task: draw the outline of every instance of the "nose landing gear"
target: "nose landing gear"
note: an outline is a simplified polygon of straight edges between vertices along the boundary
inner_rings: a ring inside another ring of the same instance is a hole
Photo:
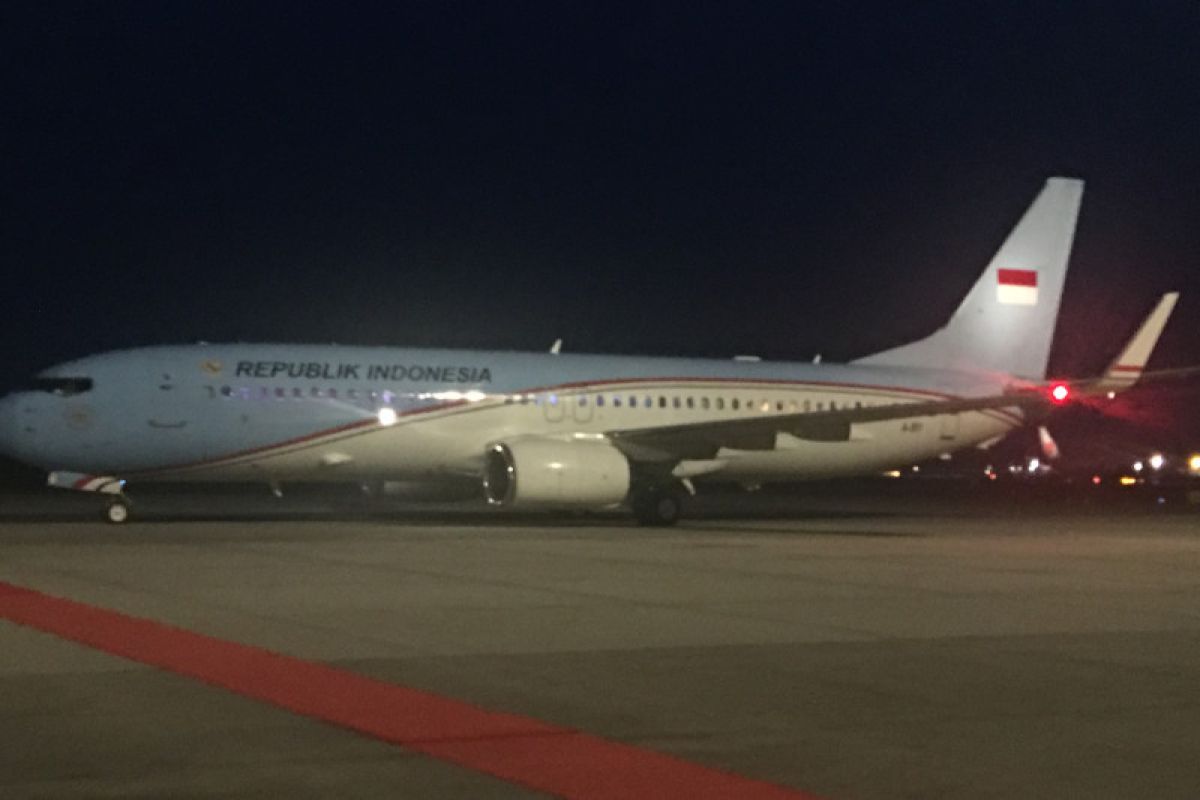
[[[105,520],[112,524],[122,524],[128,521],[131,513],[130,506],[128,499],[123,497],[115,497],[108,502],[105,508],[104,515]]]
[[[129,499],[123,494],[124,481],[112,476],[96,475],[65,471],[53,471],[48,474],[47,483],[48,487],[81,492],[90,492],[102,496],[105,501],[103,517],[107,522],[114,524],[122,524],[128,521],[131,515],[131,505]]]

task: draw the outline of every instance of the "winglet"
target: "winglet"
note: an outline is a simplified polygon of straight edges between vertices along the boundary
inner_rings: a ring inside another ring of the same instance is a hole
[[[1165,326],[1179,297],[1179,292],[1171,292],[1163,295],[1158,304],[1146,319],[1118,357],[1112,362],[1100,380],[1097,388],[1117,391],[1131,387],[1138,381]]]

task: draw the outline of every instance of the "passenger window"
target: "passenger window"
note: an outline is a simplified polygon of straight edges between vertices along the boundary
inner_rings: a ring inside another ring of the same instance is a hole
[[[701,410],[708,410],[710,407],[710,402],[708,397],[702,397],[700,403],[701,401]]]
[[[731,402],[731,406],[732,410],[739,410],[740,406],[739,398],[733,398]]]
[[[328,391],[328,397],[336,399],[338,395],[337,389],[331,387]]]
[[[659,396],[658,400],[659,400],[658,404],[659,408],[667,408],[667,398],[664,396]]]
[[[618,394],[613,396],[612,405],[615,407],[621,407],[622,403],[621,398]]]
[[[293,397],[296,399],[303,399],[304,395],[303,389],[299,387],[295,387],[293,390]]]
[[[587,405],[588,401],[587,395],[579,395],[577,401],[579,406],[583,407]]]
[[[596,406],[602,407],[605,405],[604,400],[604,395],[600,394],[596,396],[596,403],[595,401]]]
[[[228,398],[232,396],[233,392],[231,387],[227,386],[222,386],[220,389],[220,394],[224,397]]]
[[[715,398],[716,409],[719,411],[724,409],[724,399],[720,397]]]
[[[689,409],[694,409],[694,401],[693,397],[689,396],[686,399],[686,407]]]
[[[803,401],[803,409],[806,413],[811,411],[811,402],[808,398]]]
[[[286,390],[282,387],[276,387],[275,392],[275,397],[278,399],[282,399],[286,397]]]

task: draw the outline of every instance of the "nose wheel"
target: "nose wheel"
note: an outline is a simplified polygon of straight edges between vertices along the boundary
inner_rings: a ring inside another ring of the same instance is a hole
[[[112,524],[123,524],[129,520],[131,512],[128,500],[124,498],[115,498],[107,504],[104,512],[105,520]]]

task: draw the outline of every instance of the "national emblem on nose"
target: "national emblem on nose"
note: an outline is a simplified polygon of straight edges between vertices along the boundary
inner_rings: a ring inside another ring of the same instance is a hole
[[[202,371],[211,375],[219,375],[222,370],[222,363],[217,360],[206,360],[201,362],[200,366]]]

